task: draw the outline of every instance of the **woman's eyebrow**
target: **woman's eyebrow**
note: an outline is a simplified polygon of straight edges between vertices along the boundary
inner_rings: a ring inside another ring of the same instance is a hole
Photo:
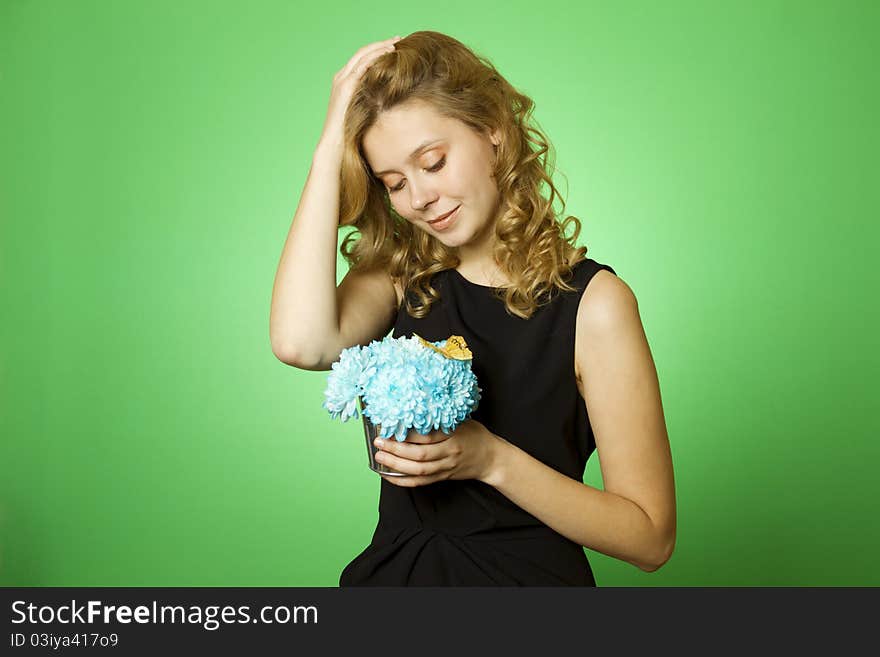
[[[407,161],[411,161],[418,155],[429,147],[443,141],[442,139],[435,139],[431,140],[429,139],[421,144],[408,156]],[[393,172],[393,170],[385,170],[383,171],[377,172],[373,175],[380,176],[389,173]]]

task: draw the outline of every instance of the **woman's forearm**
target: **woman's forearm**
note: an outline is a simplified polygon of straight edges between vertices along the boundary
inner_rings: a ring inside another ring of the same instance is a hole
[[[667,536],[655,526],[650,517],[634,502],[611,492],[599,490],[558,472],[497,435],[490,469],[484,481],[495,488],[516,504],[565,537],[585,547],[628,562],[646,571],[656,570],[668,560],[672,550],[673,537]]]
[[[339,333],[336,296],[336,259],[342,142],[322,141],[315,150],[307,180],[281,255],[273,287],[270,317],[270,340],[273,351],[280,359],[307,367],[316,365],[335,349]]]

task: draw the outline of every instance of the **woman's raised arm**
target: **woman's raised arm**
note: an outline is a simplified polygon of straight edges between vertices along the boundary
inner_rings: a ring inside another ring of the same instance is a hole
[[[343,154],[344,116],[359,79],[373,61],[393,48],[396,38],[363,46],[335,76],[324,129],[314,154],[306,183],[284,246],[274,281],[270,317],[270,340],[273,352],[283,362],[305,369],[328,369],[344,348],[384,335],[390,327],[397,296],[390,278],[384,271],[347,276],[336,290],[336,252],[339,215],[340,173]]]

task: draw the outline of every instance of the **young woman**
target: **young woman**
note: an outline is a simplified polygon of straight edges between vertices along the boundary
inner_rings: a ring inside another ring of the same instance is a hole
[[[532,100],[515,90],[490,63],[450,37],[434,32],[419,32],[363,46],[335,76],[326,121],[280,262],[273,291],[270,330],[273,352],[284,362],[307,370],[327,370],[349,346],[416,333],[430,342],[461,334],[473,353],[472,367],[483,393],[477,412],[448,436],[437,430],[424,437],[411,430],[406,441],[383,440],[379,460],[407,476],[382,476],[378,525],[369,546],[342,571],[340,585],[596,585],[583,546],[626,561],[648,572],[668,561],[675,543],[676,519],[672,463],[656,372],[633,293],[612,268],[585,257],[586,248],[574,246],[581,226],[575,217],[557,221],[546,137],[531,123]],[[358,228],[341,246],[351,269],[336,288],[335,251],[340,224]],[[594,449],[599,453],[604,491],[583,484],[584,467]]]

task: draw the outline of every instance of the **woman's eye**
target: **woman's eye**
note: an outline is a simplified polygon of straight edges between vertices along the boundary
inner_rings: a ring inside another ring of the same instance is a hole
[[[445,156],[444,156],[434,165],[431,167],[427,169],[432,172],[440,170],[444,165],[445,163]]]
[[[437,163],[427,169],[428,171],[433,172],[439,171],[445,164],[445,156],[443,156]],[[399,191],[403,189],[404,181],[403,180],[397,185],[387,189],[391,193]]]

